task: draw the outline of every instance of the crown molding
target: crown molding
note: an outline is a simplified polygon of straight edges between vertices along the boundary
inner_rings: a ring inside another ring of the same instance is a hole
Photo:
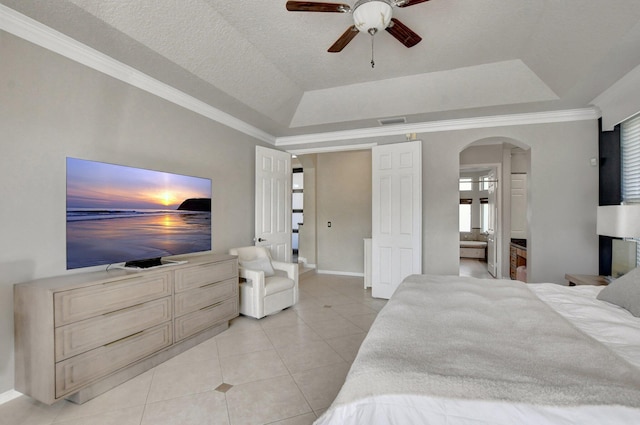
[[[338,152],[356,150],[361,150],[370,149],[378,145],[378,143],[361,143],[363,144],[345,145],[340,145],[323,147],[302,149],[285,150],[289,153],[293,155],[300,155],[320,153]]]
[[[598,108],[590,107],[589,108],[529,113],[447,120],[411,124],[393,125],[382,127],[374,127],[352,130],[310,134],[295,136],[277,137],[275,145],[279,147],[324,142],[333,142],[343,140],[370,139],[376,137],[404,135],[412,133],[426,133],[483,128],[522,125],[551,123],[599,119],[600,115]]]
[[[0,3],[0,29],[60,55],[166,100],[200,115],[267,143],[275,145],[275,137],[255,127],[164,83],[149,76],[92,48],[73,39]]]

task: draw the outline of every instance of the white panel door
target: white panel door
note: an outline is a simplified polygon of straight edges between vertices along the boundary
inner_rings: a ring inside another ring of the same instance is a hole
[[[511,174],[511,238],[520,239],[527,239],[527,174]]]
[[[291,262],[292,248],[292,233],[291,184],[292,178],[291,155],[285,152],[256,146],[255,199],[255,245],[269,247],[273,259],[278,261]]]
[[[422,219],[422,210],[421,169],[422,161],[420,141],[416,141],[373,147],[372,155],[372,297],[389,299],[405,276],[422,273],[422,233],[421,229]]]

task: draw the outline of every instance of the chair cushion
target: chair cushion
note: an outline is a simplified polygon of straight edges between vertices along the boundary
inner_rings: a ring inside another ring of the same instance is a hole
[[[264,271],[265,277],[274,276],[275,272],[270,260],[268,257],[262,257],[260,258],[256,258],[252,260],[245,260],[239,262],[241,267],[251,270],[260,271]]]
[[[293,280],[286,277],[277,276],[273,276],[265,279],[265,294],[266,296],[287,290],[292,289],[295,284]]]

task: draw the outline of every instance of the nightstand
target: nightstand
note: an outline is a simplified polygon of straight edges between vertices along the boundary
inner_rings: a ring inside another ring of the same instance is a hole
[[[565,279],[569,282],[569,286],[584,285],[592,285],[599,286],[608,285],[608,282],[604,276],[592,275],[565,274]]]

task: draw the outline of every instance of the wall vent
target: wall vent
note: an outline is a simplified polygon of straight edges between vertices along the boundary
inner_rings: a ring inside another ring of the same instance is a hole
[[[388,125],[401,124],[405,124],[406,122],[406,117],[391,117],[393,118],[388,118],[378,119],[379,124],[383,126]]]

